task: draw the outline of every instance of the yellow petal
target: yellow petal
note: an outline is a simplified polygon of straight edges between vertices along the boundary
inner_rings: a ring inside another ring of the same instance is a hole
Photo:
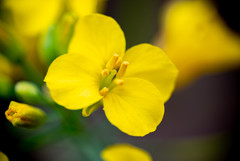
[[[99,0],[68,0],[67,3],[68,4],[71,11],[75,13],[79,16],[84,16],[88,14],[95,13],[97,9],[97,5]]]
[[[62,0],[10,0],[5,0],[5,3],[6,7],[10,9],[13,15],[14,22],[18,30],[23,34],[29,36],[33,36],[43,31],[44,30],[46,30],[49,25],[53,24],[56,19],[59,15],[61,11]]]
[[[127,69],[125,76],[128,77],[136,77],[144,79],[149,81],[155,85],[159,90],[165,102],[168,100],[174,88],[177,75],[178,72],[175,66],[171,61],[161,49],[155,46],[148,44],[141,44],[128,49],[124,57],[124,60],[129,62],[130,63]]]
[[[2,152],[0,150],[0,161],[9,161],[8,157]]]
[[[137,147],[133,146],[129,144],[116,144],[114,145],[108,146],[107,148],[102,151],[101,156],[104,161],[152,161],[152,159],[149,153],[146,151]]]
[[[89,106],[101,99],[103,97],[99,93],[99,85],[101,72],[102,68],[97,65],[93,60],[83,56],[84,55],[72,54],[66,54],[59,57],[53,61],[49,68],[46,76],[44,81],[47,83],[47,87],[49,88],[51,95],[56,102],[61,105],[68,109],[81,109]]]
[[[72,40],[70,43],[69,49],[69,53],[74,53],[83,54],[89,57],[94,57],[103,68],[107,63],[109,59],[114,55],[112,54],[117,54],[122,57],[125,51],[125,39],[124,34],[120,27],[114,19],[110,17],[99,14],[92,14],[79,19],[77,24],[75,30]]]
[[[219,16],[216,9],[206,1],[199,0],[195,1],[184,1],[173,3],[166,15],[164,31],[166,39],[165,42],[165,49],[166,53],[172,60],[179,70],[179,74],[178,85],[180,86],[185,85],[201,75],[209,73],[227,70],[240,65],[240,37],[228,28]]]
[[[151,83],[145,80],[137,78],[124,78],[124,85],[117,86],[110,91],[103,99],[104,109],[106,116],[110,122],[121,130],[129,135],[136,136],[143,136],[147,134],[156,130],[156,128],[162,120],[164,112],[164,103],[162,100],[161,95],[158,89]]]

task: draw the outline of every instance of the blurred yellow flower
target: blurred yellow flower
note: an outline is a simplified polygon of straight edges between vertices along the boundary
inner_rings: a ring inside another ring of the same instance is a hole
[[[31,129],[32,128],[36,128],[40,126],[44,123],[46,119],[46,115],[42,110],[32,106],[26,104],[20,103],[13,101],[11,101],[9,107],[9,108],[5,113],[6,118],[11,122],[13,126],[23,128],[27,128]]]
[[[9,161],[8,157],[2,152],[0,150],[0,161]]]
[[[227,27],[218,15],[216,9],[206,1],[198,0],[194,1],[182,1],[173,3],[168,10],[165,16],[165,24],[163,32],[164,36],[163,42],[165,46],[164,49],[170,58],[175,64],[179,70],[178,85],[181,86],[186,84],[198,77],[206,73],[222,71],[240,65],[240,38]],[[158,41],[156,44],[160,46]]]
[[[98,14],[91,14],[80,19],[77,24],[69,49],[68,54],[63,55],[54,60],[50,66],[44,81],[46,82],[52,96],[55,101],[66,108],[74,110],[83,109],[83,115],[88,116],[94,111],[103,103],[105,114],[110,122],[124,132],[133,136],[143,136],[156,130],[156,128],[161,121],[164,113],[164,102],[168,100],[174,88],[174,85],[177,74],[177,70],[170,60],[160,48],[147,44],[141,44],[131,48],[125,52],[125,37],[120,27],[115,20],[110,17]]]
[[[1,65],[0,70],[0,74],[5,75],[12,78],[12,80],[16,80],[15,81],[21,78],[22,73],[23,74],[19,66],[12,63],[2,54],[0,52],[0,63]]]
[[[129,144],[114,144],[116,145],[112,145],[103,150],[101,154],[101,158],[105,161],[152,161],[152,159],[149,153],[144,150],[141,149],[136,147]]]
[[[87,14],[93,13],[97,11],[97,7],[101,4],[104,3],[104,0],[5,0],[4,3],[5,7],[8,8],[12,12],[14,24],[15,24],[20,33],[26,36],[34,36],[46,30],[51,25],[55,23],[55,22],[64,11],[69,11],[73,12],[77,15],[79,16],[83,16]]]

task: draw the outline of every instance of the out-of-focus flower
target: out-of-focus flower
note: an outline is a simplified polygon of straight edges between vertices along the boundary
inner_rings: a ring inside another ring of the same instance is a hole
[[[178,85],[181,86],[190,82],[201,75],[208,73],[221,71],[229,69],[240,65],[240,37],[238,36],[229,29],[218,15],[216,10],[208,1],[198,0],[193,1],[182,1],[173,3],[167,11],[164,23],[166,23],[162,32],[164,36],[161,40],[163,43],[164,49],[170,58],[175,64],[179,70]],[[163,46],[156,42],[159,46],[163,47]]]
[[[27,61],[32,66],[40,71],[41,73],[45,73],[45,67],[49,65],[52,60],[63,53],[67,48],[70,39],[73,26],[68,26],[64,24],[61,27],[61,22],[65,14],[70,12],[77,17],[80,17],[90,13],[99,12],[103,11],[105,6],[106,0],[20,0],[3,0],[3,8],[7,11],[4,17],[7,22],[8,26],[13,28],[17,34],[22,40],[22,46],[25,48],[24,55]],[[11,45],[10,49],[15,50]],[[11,55],[15,53],[7,52]],[[55,35],[60,32],[59,36]]]
[[[101,156],[104,161],[152,161],[152,159],[149,153],[146,151],[137,147],[133,146],[129,144],[116,144],[114,145],[108,146],[107,148],[102,151]]]
[[[105,2],[102,0],[20,0],[22,1],[16,0],[5,0],[4,3],[5,7],[9,9],[12,12],[14,24],[20,33],[26,36],[31,36],[31,37],[36,35],[47,30],[47,29],[50,25],[54,24],[61,14],[65,11],[69,11],[73,12],[79,16],[83,16],[87,14],[93,13],[97,11],[98,6]]]
[[[8,157],[2,152],[0,150],[0,161],[9,161]]]
[[[103,102],[105,114],[110,122],[124,132],[130,135],[137,136],[143,136],[156,130],[156,128],[161,121],[164,113],[164,102],[168,100],[173,90],[175,81],[177,74],[177,70],[170,60],[160,48],[147,44],[141,44],[131,48],[125,52],[125,38],[121,29],[115,20],[106,16],[98,14],[94,14],[83,17],[79,20],[69,48],[68,54],[63,55],[54,60],[49,69],[44,81],[46,82],[52,96],[55,101],[66,108],[74,110],[79,109],[83,109],[83,115],[88,116],[99,107]]]
[[[41,102],[42,97],[41,92],[39,89],[34,83],[26,81],[22,81],[18,82],[15,86],[15,92],[17,97],[21,100],[26,103],[32,104],[36,104],[40,102]]]
[[[45,121],[46,119],[46,114],[40,109],[33,107],[29,105],[11,101],[9,107],[9,109],[5,112],[6,118],[14,125],[12,126],[23,128],[31,129],[40,127]]]

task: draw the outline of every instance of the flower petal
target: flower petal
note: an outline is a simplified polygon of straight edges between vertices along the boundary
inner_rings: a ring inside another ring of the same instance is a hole
[[[133,146],[129,144],[116,144],[114,145],[108,146],[107,148],[102,151],[101,156],[104,161],[152,161],[152,159],[149,153],[148,152],[137,147]]]
[[[126,72],[125,76],[128,77],[136,77],[144,79],[149,81],[155,85],[159,90],[160,91],[164,101],[166,102],[169,98],[174,88],[177,75],[178,72],[175,66],[171,61],[161,49],[155,46],[148,44],[141,44],[128,49],[124,58],[124,60],[129,62],[130,64]]]
[[[123,55],[125,51],[125,39],[124,34],[117,22],[112,18],[110,17],[99,14],[93,14],[80,18],[75,29],[75,31],[71,42],[70,43],[69,49],[69,53],[75,53],[87,55],[89,57],[94,57],[102,67],[104,67],[113,54],[117,54],[121,56],[123,56]]]
[[[8,8],[12,11],[14,22],[18,30],[23,34],[27,36],[34,36],[45,30],[52,24],[56,21],[57,18],[60,14],[62,9],[61,4],[62,6],[62,2],[58,0],[20,0],[22,1],[16,0],[9,0],[5,1],[5,3],[6,8]]]
[[[177,87],[183,87],[193,82],[200,77],[207,74],[217,73],[239,68],[240,64],[240,36],[231,30],[223,19],[218,13],[215,6],[207,1],[196,0],[198,1],[177,1],[169,6],[169,8],[165,14],[164,22],[161,22],[161,28],[165,30],[160,31],[160,33],[164,33],[165,45],[164,47],[167,54],[175,64],[179,70],[179,75],[177,83]]]
[[[0,160],[3,161],[9,161],[8,157],[2,152],[0,150]]]
[[[69,6],[70,10],[77,14],[79,16],[83,16],[93,13],[97,11],[97,6],[99,2],[98,1],[100,0],[86,0],[88,1],[84,0],[68,0],[67,3]]]
[[[129,135],[136,136],[143,136],[147,134],[156,130],[156,128],[161,121],[163,117],[164,111],[164,104],[162,100],[161,95],[158,89],[151,83],[145,80],[137,78],[124,78],[124,84],[117,86],[110,91],[103,99],[104,109],[106,116],[110,122],[121,130]]]
[[[47,83],[47,87],[49,88],[51,95],[56,102],[61,105],[68,109],[81,109],[85,107],[89,106],[101,99],[103,97],[99,93],[100,72],[102,68],[96,64],[93,60],[83,56],[84,55],[72,54],[66,54],[59,57],[53,61],[49,68],[46,76],[44,81]]]

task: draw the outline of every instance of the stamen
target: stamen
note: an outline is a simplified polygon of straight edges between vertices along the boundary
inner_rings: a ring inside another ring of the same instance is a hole
[[[103,69],[101,73],[103,77],[105,77],[109,75],[109,70],[107,69]]]
[[[105,97],[109,90],[107,87],[102,88],[99,92],[99,94],[103,96],[104,97]]]
[[[119,68],[122,62],[123,61],[121,57],[120,56],[114,66],[114,70],[115,69]]]
[[[119,55],[118,54],[114,54],[107,63],[106,66],[107,69],[111,70],[115,67],[114,66],[116,63],[119,57]]]
[[[127,67],[129,64],[127,61],[124,61],[121,65],[117,74],[116,77],[119,78],[123,77],[126,71]]]
[[[120,86],[124,84],[124,80],[116,78],[115,80],[114,78],[114,84],[119,85],[120,85]]]

